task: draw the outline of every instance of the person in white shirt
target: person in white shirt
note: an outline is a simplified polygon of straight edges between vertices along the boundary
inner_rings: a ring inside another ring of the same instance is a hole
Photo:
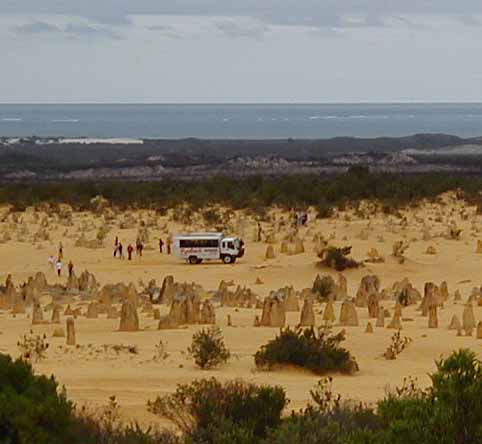
[[[58,276],[59,277],[60,277],[62,269],[62,264],[61,260],[57,260],[56,265],[55,263],[55,268],[57,272]]]

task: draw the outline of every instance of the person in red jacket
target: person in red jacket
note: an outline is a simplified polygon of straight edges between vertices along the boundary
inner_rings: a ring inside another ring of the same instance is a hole
[[[134,249],[132,245],[130,243],[127,248],[128,256],[128,260],[131,260],[132,258],[132,254]]]

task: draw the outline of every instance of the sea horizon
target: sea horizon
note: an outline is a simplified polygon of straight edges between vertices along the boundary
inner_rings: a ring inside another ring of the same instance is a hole
[[[189,138],[212,139],[323,139],[337,137],[400,137],[423,133],[441,133],[467,138],[482,136],[482,102],[412,103],[393,102],[388,103],[264,103],[253,103],[39,103],[20,103],[0,104],[0,137],[81,137],[104,138],[178,139]]]
[[[0,101],[0,105],[208,105],[269,105],[398,105],[411,105],[409,104],[419,105],[423,104],[430,105],[447,105],[482,104],[482,100],[466,101],[452,101],[448,100],[434,101],[414,100],[410,101],[396,100],[385,101],[330,101],[326,102],[320,101],[173,101],[169,102],[155,101],[61,101]]]

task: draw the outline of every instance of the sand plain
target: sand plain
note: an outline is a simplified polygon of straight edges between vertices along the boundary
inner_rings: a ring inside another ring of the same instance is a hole
[[[72,213],[67,224],[54,212],[9,213],[8,209],[3,210],[0,239],[0,278],[3,282],[10,273],[16,287],[39,271],[44,272],[49,284],[65,284],[67,272],[65,265],[60,279],[48,263],[49,254],[56,255],[59,242],[63,243],[64,263],[73,260],[77,276],[85,269],[94,274],[100,285],[119,282],[132,283],[141,291],[140,279],[145,283],[155,278],[159,286],[166,275],[173,275],[176,281],[196,282],[207,291],[217,290],[221,279],[251,288],[261,301],[272,291],[290,284],[297,290],[311,287],[317,274],[330,274],[336,278],[337,271],[318,267],[313,236],[318,232],[333,245],[352,245],[352,258],[363,261],[369,250],[374,247],[386,261],[379,263],[366,263],[364,267],[343,271],[348,283],[348,296],[354,297],[363,276],[373,274],[379,276],[382,288],[391,288],[392,284],[406,277],[422,294],[425,282],[447,282],[450,296],[438,312],[439,328],[429,330],[426,317],[421,316],[416,304],[403,309],[402,335],[412,338],[413,342],[396,360],[386,360],[382,356],[394,331],[386,328],[374,328],[374,334],[364,333],[369,318],[367,308],[358,308],[359,327],[345,327],[347,335],[344,345],[357,359],[361,370],[353,376],[334,375],[333,389],[346,397],[369,402],[379,400],[388,388],[400,385],[406,376],[415,377],[421,386],[430,384],[428,374],[435,369],[435,360],[459,348],[471,348],[482,358],[482,341],[473,336],[459,336],[447,328],[454,313],[461,318],[465,303],[474,287],[480,288],[482,281],[482,254],[476,253],[477,240],[481,238],[482,216],[452,195],[446,195],[437,203],[426,203],[420,207],[402,212],[401,217],[389,216],[371,210],[369,205],[360,211],[340,212],[330,219],[320,221],[311,216],[307,226],[300,228],[298,235],[304,241],[305,253],[293,255],[280,253],[280,242],[289,230],[288,213],[275,209],[270,212],[271,222],[261,222],[265,233],[274,230],[276,259],[265,260],[266,243],[252,241],[256,225],[254,218],[237,213],[226,232],[238,230],[246,242],[246,256],[232,266],[214,262],[191,266],[171,255],[158,253],[158,239],[170,233],[202,228],[199,220],[182,224],[146,211],[133,211],[130,215],[136,224],[127,228],[119,228],[126,214],[105,216],[105,211]],[[146,402],[159,394],[173,391],[177,385],[198,378],[215,376],[221,380],[240,378],[260,384],[280,384],[286,389],[291,409],[302,408],[310,398],[309,391],[320,378],[307,372],[293,369],[273,372],[256,371],[252,357],[259,347],[277,334],[278,328],[253,327],[254,317],[262,312],[255,308],[227,308],[216,305],[216,320],[234,357],[226,366],[205,372],[196,368],[185,352],[198,325],[169,330],[157,330],[157,320],[139,310],[141,332],[118,332],[119,320],[109,319],[102,315],[95,320],[80,316],[75,320],[78,347],[66,348],[64,338],[51,337],[56,324],[31,325],[31,308],[15,317],[7,310],[0,311],[0,352],[18,356],[17,342],[22,334],[30,330],[47,336],[50,345],[46,359],[33,365],[37,372],[55,376],[78,405],[100,406],[106,404],[109,396],[116,396],[126,419],[147,423],[159,421],[147,412]],[[115,259],[112,254],[115,235],[125,246],[136,239],[139,221],[150,219],[148,246],[142,258],[136,257],[131,261]],[[109,227],[103,248],[94,249],[74,246],[82,231],[93,239],[101,226]],[[400,240],[409,242],[403,265],[391,255],[393,243]],[[104,345],[137,345],[139,354],[105,352]],[[160,361],[152,360],[159,340],[163,340],[169,357]],[[448,227],[456,225],[462,231],[458,241],[447,237]],[[33,240],[43,221],[50,240]],[[300,312],[287,314],[287,323],[294,326],[299,322]],[[71,304],[85,310],[88,302],[72,297]],[[317,326],[321,324],[322,304],[315,304]],[[475,321],[482,321],[482,307],[474,304]],[[47,291],[40,296],[44,307],[52,300]],[[395,301],[385,300],[381,304],[392,312]],[[338,319],[341,301],[335,301],[335,313]],[[455,290],[460,290],[461,301],[454,301]],[[428,246],[435,247],[436,254],[426,254]],[[233,327],[227,327],[227,315],[232,317]],[[169,307],[160,305],[161,313],[168,313]],[[44,319],[50,319],[50,313],[44,313]],[[66,317],[62,315],[61,322],[64,327]],[[333,332],[342,329],[335,324]],[[254,282],[261,278],[261,285]]]

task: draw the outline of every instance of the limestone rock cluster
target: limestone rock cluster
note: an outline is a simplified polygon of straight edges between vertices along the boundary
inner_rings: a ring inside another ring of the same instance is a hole
[[[158,328],[160,329],[177,328],[178,326],[192,324],[215,324],[215,310],[211,302],[206,299],[203,303],[200,293],[195,285],[186,283],[184,284],[179,284],[179,291],[173,298],[169,314],[160,318]]]
[[[300,310],[298,296],[296,292],[292,286],[286,286],[270,293],[270,298],[274,298],[279,300],[283,302],[285,312],[297,312]]]
[[[221,306],[227,307],[248,308],[256,307],[259,301],[257,297],[252,290],[246,287],[237,286],[235,291],[230,291],[228,285],[223,285],[223,281],[221,283],[215,297],[220,301]]]
[[[375,297],[377,300],[381,298],[380,289],[380,279],[375,275],[367,275],[362,278],[355,299],[355,305],[358,307],[367,307],[369,300],[370,296]]]
[[[275,295],[264,298],[263,309],[261,318],[259,322],[259,326],[272,327],[276,327],[280,328],[285,326],[286,321],[286,317],[285,302],[282,298]]]
[[[139,295],[133,283],[127,285],[122,282],[115,284],[107,284],[99,291],[97,299],[101,305],[109,306],[113,304],[129,302],[133,303],[136,307],[139,303]]]
[[[420,301],[422,297],[420,293],[410,282],[406,277],[402,281],[396,282],[392,285],[390,292],[390,297],[396,301],[398,301],[402,306],[406,306],[410,305],[415,304]]]

